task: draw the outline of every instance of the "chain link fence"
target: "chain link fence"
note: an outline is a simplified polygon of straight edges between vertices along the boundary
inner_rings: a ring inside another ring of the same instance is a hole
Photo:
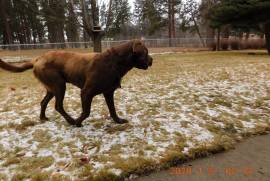
[[[87,42],[74,42],[54,43],[46,43],[26,44],[20,44],[0,45],[0,49],[5,50],[3,49],[12,50],[16,50],[47,49],[63,49],[68,48],[66,49],[77,48],[88,48],[93,47],[93,43],[94,42],[91,41]],[[144,39],[143,41],[145,42],[146,46],[150,48],[161,47],[195,47],[193,48],[199,47],[203,47],[207,39],[192,38],[175,38],[173,39]],[[103,41],[102,42],[102,48],[105,49],[120,44],[130,40],[105,41],[107,40]]]
[[[0,45],[0,57],[5,60],[11,62],[17,62],[37,56],[50,50],[59,50],[59,49],[83,52],[87,52],[92,51],[93,45],[93,41],[87,42],[75,42],[53,43],[47,43],[25,44],[20,44]],[[214,41],[213,39],[209,39],[203,38],[205,39],[193,38],[178,38],[170,39],[145,39],[143,40],[145,44],[148,48],[164,48],[173,47],[196,48],[203,48],[206,43],[210,41]],[[102,50],[105,50],[109,48],[121,44],[130,40],[124,40],[110,41],[104,40],[106,41],[102,41]]]

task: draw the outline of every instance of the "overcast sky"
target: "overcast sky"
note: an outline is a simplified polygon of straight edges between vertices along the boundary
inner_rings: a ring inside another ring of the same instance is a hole
[[[134,5],[134,0],[128,0],[130,5],[133,11]],[[202,0],[197,0],[195,1],[200,2]]]
[[[134,7],[134,0],[129,0],[129,4],[130,4],[132,11]]]
[[[133,10],[134,6],[134,0],[128,0],[131,7],[131,10]],[[104,0],[105,2],[109,2],[109,0]],[[195,0],[199,2],[202,0]],[[99,1],[100,2],[103,0]]]

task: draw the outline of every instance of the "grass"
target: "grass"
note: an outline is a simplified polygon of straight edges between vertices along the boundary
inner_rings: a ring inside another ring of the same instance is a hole
[[[129,124],[121,125],[116,124],[108,117],[108,110],[102,96],[98,96],[94,99],[90,117],[84,123],[84,128],[75,128],[68,125],[65,121],[54,109],[54,100],[48,105],[47,116],[51,119],[43,124],[39,120],[39,103],[45,94],[44,89],[34,78],[31,70],[17,75],[0,70],[0,180],[10,179],[15,180],[29,179],[34,180],[122,180],[132,174],[141,175],[157,169],[165,168],[189,160],[230,149],[234,146],[236,142],[246,137],[258,134],[267,134],[270,130],[270,81],[270,58],[262,52],[258,52],[254,55],[248,55],[247,51],[233,52],[184,52],[183,53],[162,55],[154,55],[154,66],[147,71],[134,69],[123,79],[122,88],[116,92],[115,99],[117,110],[120,116],[129,120]],[[64,105],[68,113],[76,118],[81,112],[79,90],[72,86],[68,86]],[[14,56],[14,52],[0,52],[0,56]],[[34,56],[42,52],[32,53],[25,51],[25,55]]]

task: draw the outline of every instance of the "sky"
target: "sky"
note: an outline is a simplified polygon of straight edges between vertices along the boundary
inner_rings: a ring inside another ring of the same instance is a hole
[[[132,11],[134,7],[134,0],[129,0],[129,4],[130,4]]]
[[[134,6],[134,0],[128,0],[132,10],[133,10]],[[200,2],[202,0],[197,0],[195,1]],[[186,0],[184,0],[184,1],[185,1]]]
[[[131,7],[132,12],[134,8],[134,0],[128,0]],[[195,0],[199,2],[202,0]],[[105,2],[108,1],[109,3],[109,0],[105,0]]]

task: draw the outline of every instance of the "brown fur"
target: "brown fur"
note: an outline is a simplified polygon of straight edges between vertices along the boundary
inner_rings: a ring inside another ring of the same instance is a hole
[[[41,103],[41,107],[40,120],[47,120],[45,113],[47,105],[54,96],[56,100],[55,108],[70,124],[74,125],[81,126],[82,121],[89,117],[90,113],[91,104],[93,97],[99,94],[103,94],[109,109],[110,114],[114,121],[118,123],[126,123],[127,121],[118,117],[115,110],[113,95],[115,90],[120,87],[121,78],[130,70],[134,67],[141,69],[146,69],[152,65],[152,58],[148,55],[148,51],[141,41],[137,40],[134,40],[112,48],[102,53],[98,54],[93,53],[85,54],[75,53],[63,51],[55,51],[49,52],[32,61],[26,62],[17,66],[6,63],[0,60],[0,67],[11,72],[21,72],[33,68],[35,77],[44,85],[47,90],[47,93]],[[80,88],[81,90],[81,98],[83,111],[80,117],[75,120],[66,113],[63,107],[63,103],[66,87],[66,83],[70,83]]]
[[[33,63],[31,62],[27,62],[18,66],[15,66],[8,64],[0,59],[0,67],[4,69],[12,72],[16,72],[16,73],[25,71],[25,70],[33,68]]]

